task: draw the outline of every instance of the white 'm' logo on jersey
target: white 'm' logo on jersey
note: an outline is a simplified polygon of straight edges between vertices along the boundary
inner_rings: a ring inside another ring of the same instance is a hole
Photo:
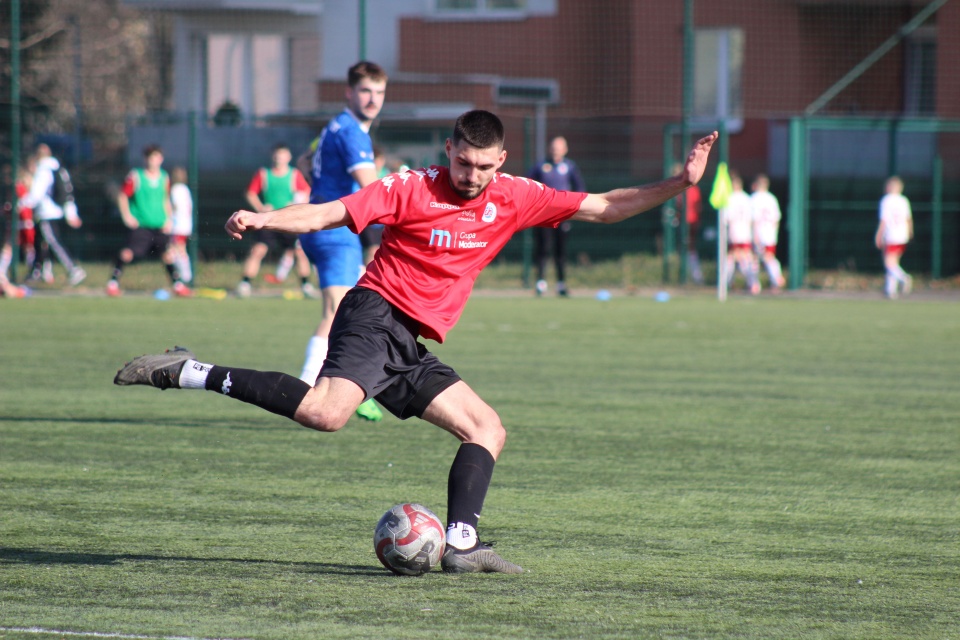
[[[483,222],[488,223],[493,222],[497,215],[497,208],[492,202],[487,204],[481,218]]]
[[[428,247],[436,245],[439,248],[445,247],[450,249],[452,237],[450,232],[445,230],[431,229],[431,234]]]

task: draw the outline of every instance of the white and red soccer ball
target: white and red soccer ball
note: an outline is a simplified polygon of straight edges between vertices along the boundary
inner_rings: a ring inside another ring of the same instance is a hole
[[[405,503],[394,506],[381,517],[376,527],[374,537],[374,546],[377,557],[386,568],[399,575],[417,576],[429,571],[440,563],[445,545],[445,533],[443,525],[434,513],[422,505],[414,503]]]

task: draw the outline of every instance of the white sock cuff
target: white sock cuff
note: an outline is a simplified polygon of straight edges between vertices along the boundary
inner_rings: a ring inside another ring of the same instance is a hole
[[[209,373],[213,365],[202,363],[192,359],[188,359],[184,364],[179,377],[179,384],[181,389],[205,389],[205,383]]]
[[[456,548],[462,550],[470,549],[477,544],[477,537],[476,530],[470,525],[459,522],[449,524],[446,533],[446,543],[451,545]]]

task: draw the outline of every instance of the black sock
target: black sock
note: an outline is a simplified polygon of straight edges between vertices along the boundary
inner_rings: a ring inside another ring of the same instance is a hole
[[[119,282],[122,275],[125,264],[123,261],[118,258],[115,263],[113,271],[111,277],[112,280]]]
[[[174,284],[179,281],[179,275],[174,264],[164,264],[165,267],[172,284]]]
[[[447,518],[448,524],[459,522],[470,525],[476,530],[479,517],[492,476],[495,463],[495,459],[487,449],[477,444],[465,443],[460,447],[452,464],[448,479],[448,497]]]
[[[204,389],[215,391],[239,400],[255,405],[273,413],[292,419],[298,407],[311,387],[297,378],[280,372],[270,372],[224,367],[214,365],[209,372]]]

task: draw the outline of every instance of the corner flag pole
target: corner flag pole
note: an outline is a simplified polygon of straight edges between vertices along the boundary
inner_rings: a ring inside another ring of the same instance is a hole
[[[717,268],[718,280],[717,284],[718,290],[718,300],[722,302],[726,300],[727,294],[727,274],[726,270],[727,246],[727,229],[725,215],[725,209],[732,190],[732,183],[726,161],[721,161],[718,165],[716,174],[709,198],[710,205],[718,211],[718,251]]]

